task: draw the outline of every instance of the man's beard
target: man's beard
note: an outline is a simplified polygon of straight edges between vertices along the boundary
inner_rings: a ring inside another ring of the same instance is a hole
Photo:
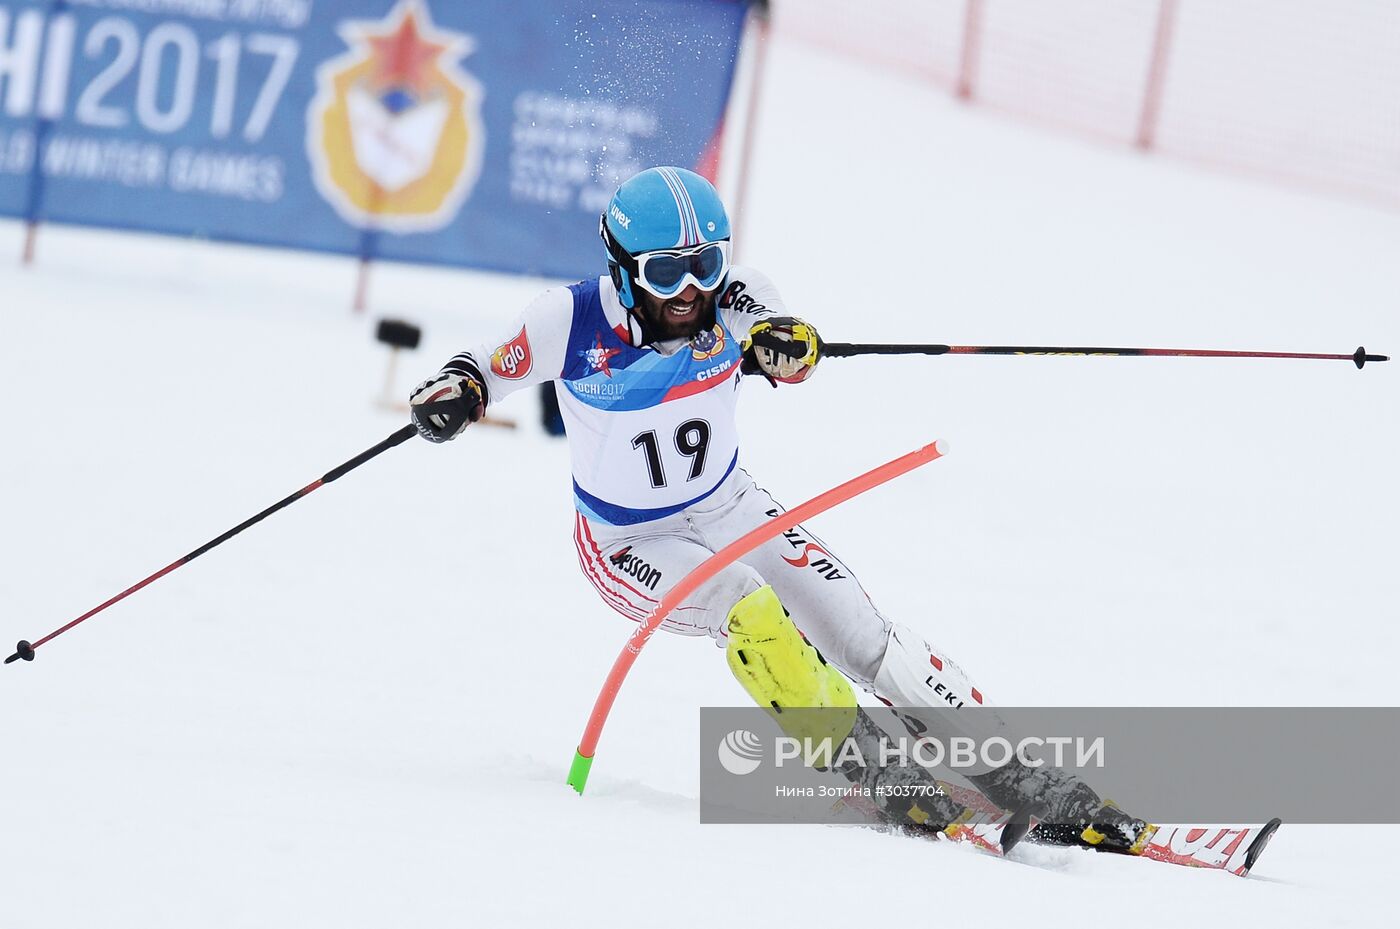
[[[647,308],[647,320],[658,341],[691,338],[700,331],[711,328],[714,320],[714,294],[701,292],[694,300],[692,310],[683,317],[672,311],[686,306],[687,302],[674,298],[662,302],[650,297]]]

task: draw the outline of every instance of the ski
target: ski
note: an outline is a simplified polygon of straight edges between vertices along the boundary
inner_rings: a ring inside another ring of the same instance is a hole
[[[1239,827],[1197,827],[1179,826],[1157,827],[1139,857],[1185,866],[1222,870],[1243,877],[1248,875],[1267,845],[1282,823],[1276,816],[1263,826]]]
[[[1240,877],[1247,876],[1282,823],[1277,816],[1261,826],[1150,826],[1151,833],[1137,852],[1112,852],[1183,866],[1225,871]],[[985,817],[1005,817],[1008,821],[1012,818],[975,789],[940,781],[943,790],[956,801]],[[1023,839],[1027,844],[1064,846],[1063,842],[1047,840],[1032,827]]]
[[[1036,823],[1029,815],[1022,813],[1008,813],[999,809],[984,811],[969,808],[969,817],[965,821],[956,823],[938,835],[944,838],[963,844],[969,844],[985,852],[1004,857],[1029,835]]]

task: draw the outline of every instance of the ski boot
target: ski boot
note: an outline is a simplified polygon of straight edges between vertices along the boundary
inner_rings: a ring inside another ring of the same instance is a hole
[[[1029,812],[1020,810],[1010,815],[958,796],[955,788],[946,788],[925,768],[915,765],[895,765],[859,764],[848,761],[834,765],[835,771],[861,788],[879,822],[907,835],[950,840],[970,844],[994,854],[1006,855],[1032,828]],[[849,737],[864,759],[878,759],[884,730],[863,711],[859,711]]]
[[[1091,848],[1099,851],[1135,855],[1141,854],[1157,830],[1157,826],[1124,813],[1111,802],[1107,802],[1087,819],[1071,823],[1057,822],[1041,822],[1030,833],[1031,840],[1039,844]]]
[[[1085,847],[1128,854],[1140,854],[1158,827],[1125,813],[1110,801],[1105,801],[1079,777],[1054,767],[1030,768],[1014,760],[1004,767],[968,778],[982,793],[1004,809],[1030,809],[1040,821],[1030,833],[1031,840],[1043,844]]]

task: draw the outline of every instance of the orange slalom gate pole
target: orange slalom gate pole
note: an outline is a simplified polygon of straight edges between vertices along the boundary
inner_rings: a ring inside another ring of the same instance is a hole
[[[946,454],[946,443],[936,441],[915,451],[895,459],[819,495],[795,508],[768,521],[721,549],[687,575],[666,594],[652,613],[632,632],[611,669],[597,698],[571,765],[567,783],[581,795],[586,784],[602,730],[622,684],[641,651],[667,615],[709,579],[759,545],[804,521]]]

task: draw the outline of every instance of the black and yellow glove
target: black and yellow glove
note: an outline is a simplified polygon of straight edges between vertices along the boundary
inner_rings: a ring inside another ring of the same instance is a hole
[[[796,317],[771,317],[755,323],[743,345],[745,352],[743,370],[747,373],[760,373],[772,382],[798,383],[809,378],[820,358],[822,343],[814,327]]]

